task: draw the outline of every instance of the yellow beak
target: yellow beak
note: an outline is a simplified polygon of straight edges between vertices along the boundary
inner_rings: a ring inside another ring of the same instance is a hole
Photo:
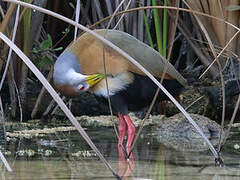
[[[94,75],[90,75],[86,77],[86,81],[85,82],[89,84],[91,88],[93,86],[104,78],[104,74],[92,74]]]

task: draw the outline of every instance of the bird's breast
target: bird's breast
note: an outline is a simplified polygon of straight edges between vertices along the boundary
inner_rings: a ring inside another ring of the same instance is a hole
[[[132,82],[133,84],[134,79],[134,75],[130,72],[124,72],[117,74],[113,76],[107,76],[101,81],[90,89],[89,91],[94,94],[98,96],[108,97],[108,93],[107,91],[109,90],[109,95],[111,96],[115,94],[120,91],[125,90]],[[108,86],[106,85],[106,81],[107,79]],[[108,87],[108,90],[107,89]]]

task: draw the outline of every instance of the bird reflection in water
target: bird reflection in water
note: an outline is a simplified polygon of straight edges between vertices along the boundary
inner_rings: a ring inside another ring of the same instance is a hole
[[[130,153],[129,158],[126,157],[126,154],[122,146],[120,145],[118,145],[118,154],[119,158],[118,165],[119,165],[118,170],[118,174],[121,178],[122,177],[126,178],[130,176],[136,165],[134,158],[133,152]]]

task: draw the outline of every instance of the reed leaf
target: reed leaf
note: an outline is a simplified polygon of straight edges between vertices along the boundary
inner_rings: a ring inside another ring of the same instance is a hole
[[[165,7],[163,10],[163,56],[166,57],[167,53],[167,22],[168,24],[167,17],[167,10]],[[168,0],[164,0],[164,6],[167,6],[168,4]]]
[[[157,40],[157,48],[160,54],[163,54],[162,41],[162,37],[159,21],[158,11],[157,9],[153,9],[153,13],[154,21],[155,29]],[[155,6],[156,6],[156,0],[152,0],[152,5]]]
[[[154,47],[153,40],[152,39],[150,30],[148,22],[148,19],[144,10],[143,11],[143,17],[146,30],[149,44],[153,49]]]

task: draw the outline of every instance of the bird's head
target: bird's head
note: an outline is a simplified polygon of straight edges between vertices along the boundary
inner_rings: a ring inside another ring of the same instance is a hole
[[[53,80],[55,87],[64,95],[72,97],[87,91],[96,84],[104,78],[104,75],[99,73],[94,74],[90,75],[85,75],[81,73],[81,68],[75,55],[67,51],[65,51],[65,52],[61,54],[54,65]]]
[[[84,75],[75,73],[68,72],[71,74],[69,79],[70,80],[64,83],[58,82],[57,83],[56,78],[54,82],[56,89],[57,89],[64,95],[71,97],[72,97],[87,91],[96,84],[104,78],[104,75],[102,74]]]
[[[70,75],[67,75],[70,77],[69,80],[64,83],[59,82],[55,79],[54,83],[56,88],[64,95],[67,96],[72,97],[87,91],[96,84],[104,78],[104,75],[102,74],[84,75],[74,72],[69,72]]]

